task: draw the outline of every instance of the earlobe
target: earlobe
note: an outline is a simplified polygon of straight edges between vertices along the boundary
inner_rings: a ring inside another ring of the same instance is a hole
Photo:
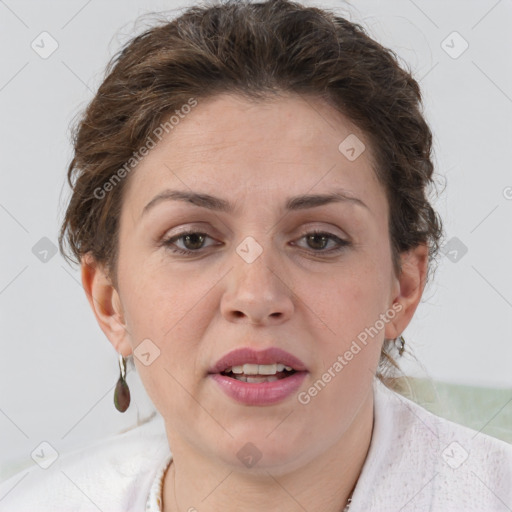
[[[390,322],[386,325],[385,336],[388,339],[395,339],[400,336],[410,322],[421,299],[426,281],[426,277],[428,268],[428,248],[425,244],[421,244],[416,247],[408,251],[401,254],[402,271],[398,278],[398,293],[393,299],[393,309],[398,312]]]
[[[117,352],[126,357],[132,353],[125,322],[124,313],[118,292],[111,283],[103,266],[97,263],[90,254],[85,254],[81,260],[81,275],[83,287],[92,310],[100,327],[111,343]]]

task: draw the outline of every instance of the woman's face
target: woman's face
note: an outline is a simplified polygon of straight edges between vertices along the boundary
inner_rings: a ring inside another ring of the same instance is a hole
[[[112,300],[126,331],[108,334],[116,349],[126,355],[135,350],[135,363],[147,392],[165,420],[168,437],[174,453],[189,450],[242,468],[244,450],[260,456],[259,467],[290,467],[304,463],[330,448],[354,423],[361,408],[368,400],[384,337],[396,337],[400,321],[400,283],[393,271],[388,226],[388,203],[371,167],[370,148],[361,132],[322,101],[291,96],[263,103],[252,103],[228,94],[197,104],[140,163],[127,182],[120,221],[118,273],[118,289]],[[254,384],[208,373],[214,364],[233,349],[248,348],[259,351],[276,346],[302,361],[307,370],[293,378],[299,387],[272,399],[276,384],[264,384],[272,391],[248,392],[245,400],[232,397],[218,381],[235,383],[240,394]],[[172,199],[172,193],[211,195],[216,201]],[[339,200],[313,201],[292,198],[335,194]],[[189,237],[179,235],[186,232],[198,233]],[[308,236],[315,230],[325,235]]]

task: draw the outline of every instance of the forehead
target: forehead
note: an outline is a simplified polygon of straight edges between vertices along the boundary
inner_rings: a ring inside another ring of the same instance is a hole
[[[344,116],[331,106],[317,98],[295,95],[282,96],[262,101],[252,101],[239,96],[224,94],[202,101],[197,99],[197,104],[188,114],[180,116],[180,120],[139,163],[130,178],[124,201],[136,216],[153,196],[166,188],[190,189],[232,199],[264,198],[269,201],[274,195],[326,191],[332,188],[344,188],[366,197],[369,202],[379,201],[383,193],[374,174],[372,149],[362,132]],[[353,160],[353,153],[345,151],[353,146],[359,155]]]

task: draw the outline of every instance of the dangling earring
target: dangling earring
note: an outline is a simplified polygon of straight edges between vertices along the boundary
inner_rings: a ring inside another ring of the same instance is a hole
[[[121,412],[125,412],[129,406],[130,402],[130,391],[125,379],[126,375],[126,360],[120,353],[119,358],[120,376],[117,382],[114,394],[114,403],[117,410]]]
[[[405,340],[401,334],[395,341],[399,340],[400,342],[400,346],[398,350],[400,356],[402,356],[405,348]]]

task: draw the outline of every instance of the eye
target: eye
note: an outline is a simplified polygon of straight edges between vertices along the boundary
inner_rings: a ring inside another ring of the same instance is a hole
[[[187,231],[164,240],[162,244],[174,253],[187,255],[200,252],[204,247],[204,243],[205,239],[210,238],[206,233],[193,231]],[[313,248],[313,253],[335,253],[341,251],[352,244],[346,240],[341,239],[332,233],[316,230],[305,232],[300,239],[305,239],[309,246]],[[326,251],[325,248],[328,245],[329,241],[334,242],[335,247]],[[183,240],[184,248],[177,247],[176,242]]]
[[[314,249],[313,252],[320,253],[329,253],[342,251],[346,247],[352,245],[346,240],[340,239],[339,237],[331,233],[317,230],[306,232],[300,239],[306,239],[307,244]],[[328,245],[329,241],[334,242],[335,247],[328,250],[323,250]]]
[[[198,252],[204,242],[205,238],[211,238],[205,233],[193,231],[188,231],[174,236],[163,241],[162,244],[170,250],[175,253],[184,254],[190,254]],[[183,249],[176,247],[175,242],[180,240],[183,239],[184,244],[190,248]]]

